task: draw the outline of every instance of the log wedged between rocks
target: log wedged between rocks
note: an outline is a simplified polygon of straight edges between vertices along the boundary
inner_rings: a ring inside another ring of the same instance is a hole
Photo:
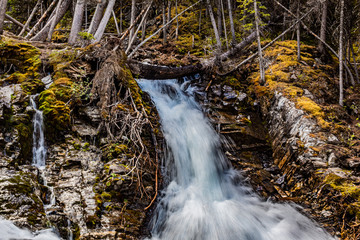
[[[203,63],[198,63],[194,65],[188,65],[180,67],[172,67],[166,66],[156,65],[145,63],[131,59],[127,59],[127,63],[132,73],[137,76],[141,78],[152,80],[159,79],[157,80],[173,79],[180,78],[186,76],[190,76],[195,74],[204,72],[204,71],[212,66],[220,64],[224,61],[241,53],[244,48],[249,45],[255,40],[256,34],[252,33],[241,42],[234,47],[230,50],[215,57]]]
[[[129,59],[127,63],[132,73],[137,76],[141,78],[152,80],[157,80],[174,79],[199,73],[203,72],[204,69],[203,65],[199,63],[195,65],[188,65],[181,67],[174,67],[155,65],[140,62],[135,60]]]

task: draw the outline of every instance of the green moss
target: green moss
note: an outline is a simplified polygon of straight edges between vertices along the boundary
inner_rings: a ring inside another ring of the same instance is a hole
[[[360,201],[360,188],[349,180],[346,179],[339,176],[335,174],[330,174],[326,176],[324,180],[324,183],[329,184],[333,189],[337,190],[344,196],[349,196],[355,199],[357,199],[357,201]]]

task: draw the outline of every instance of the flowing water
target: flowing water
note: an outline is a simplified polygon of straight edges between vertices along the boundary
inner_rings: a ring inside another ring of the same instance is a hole
[[[169,178],[169,183],[162,193],[152,221],[152,240],[261,240],[265,239],[284,240],[319,240],[334,239],[315,223],[304,216],[288,204],[278,204],[267,201],[263,201],[247,186],[242,183],[243,179],[240,174],[231,168],[221,149],[221,144],[219,136],[213,129],[193,97],[194,89],[188,83],[178,84],[176,80],[165,80],[158,81],[138,80],[141,89],[149,93],[158,110],[161,120],[161,125],[169,150],[165,162],[165,173]]]
[[[43,113],[37,107],[35,101],[35,97],[36,99],[37,95],[33,95],[30,99],[30,102],[33,109],[35,111],[33,119],[33,147],[32,152],[33,150],[33,159],[32,164],[38,168],[41,169],[45,168],[46,151],[45,144],[43,117]]]

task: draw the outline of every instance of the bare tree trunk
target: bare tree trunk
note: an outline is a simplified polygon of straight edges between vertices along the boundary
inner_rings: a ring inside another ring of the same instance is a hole
[[[120,11],[120,31],[122,34],[123,30],[123,11],[122,6],[122,2],[121,0]]]
[[[359,73],[356,59],[355,52],[354,50],[352,41],[350,39],[350,48],[352,55],[354,63],[355,74],[356,78],[356,82],[359,83]]]
[[[41,17],[38,21],[26,36],[25,38],[28,39],[33,36],[33,35],[39,28],[43,22],[47,17],[48,15],[56,4],[57,2],[58,1],[54,0],[50,5],[45,11],[42,15]]]
[[[172,1],[168,0],[168,4],[167,17],[167,21],[168,23],[171,19],[171,2]],[[171,29],[171,23],[166,27],[167,31],[171,31],[167,29]]]
[[[200,0],[198,1],[187,8],[181,12],[173,18],[164,26],[163,26],[150,36],[143,41],[138,45],[136,47],[128,56],[128,58],[130,58],[134,55],[136,51],[148,41],[154,37],[156,35],[165,27],[172,22],[179,16],[183,14],[185,12],[192,8],[196,5],[200,3],[203,0]]]
[[[134,23],[136,16],[135,18],[136,10],[136,0],[132,0],[131,13],[130,25],[131,25]],[[134,29],[132,28],[130,31],[129,39],[131,39],[133,37],[134,33]]]
[[[6,18],[15,24],[21,27],[22,29],[24,26],[24,24],[23,24],[14,18],[7,14],[5,14],[5,18]],[[27,28],[25,29],[29,31],[31,29]]]
[[[96,31],[99,25],[103,15],[104,9],[105,11],[106,3],[108,1],[104,0],[100,0],[102,1],[98,3],[93,17],[91,22],[90,25],[88,32],[89,33],[93,35]]]
[[[146,33],[147,18],[145,18],[144,22],[142,25],[141,42],[142,41],[145,39]]]
[[[343,91],[343,35],[344,17],[344,0],[340,0],[340,27],[339,46],[339,103],[342,107],[343,105],[344,94]]]
[[[297,30],[296,28],[297,32],[297,61],[300,62],[301,60],[301,42],[300,29],[301,25],[300,27],[300,21],[297,25]],[[300,1],[298,0],[297,5],[297,20],[299,19],[300,15]]]
[[[103,17],[96,32],[94,36],[96,42],[100,41],[103,35],[108,22],[111,16],[112,11],[115,4],[115,0],[109,0],[109,2]]]
[[[136,36],[142,26],[143,26],[145,19],[146,21],[147,15],[151,7],[152,3],[152,1],[151,1],[148,6],[144,15],[140,23],[133,36],[129,41],[128,47],[127,48],[125,52],[125,54],[128,54],[129,51],[136,37]]]
[[[119,37],[121,33],[120,32],[117,20],[116,16],[114,11],[112,11],[112,13],[114,20],[116,28],[116,30]]]
[[[220,37],[223,35],[222,22],[221,4],[221,1],[219,0],[217,0],[217,22],[218,30]]]
[[[229,15],[230,25],[232,36],[232,40],[231,45],[234,46],[236,45],[236,40],[235,29],[234,24],[232,11],[231,0],[227,0],[228,6]]]
[[[259,18],[257,5],[257,1],[254,1],[255,19],[256,30],[258,47],[259,66],[260,70],[260,83],[262,86],[265,82],[265,72],[263,64],[263,60],[261,42],[260,38],[259,23],[260,22]]]
[[[220,37],[216,23],[212,8],[211,3],[210,5],[210,0],[206,0],[207,4],[207,6],[209,13],[211,21],[213,27],[216,40],[217,49],[220,50],[221,50],[221,41]]]
[[[55,17],[56,13],[56,8],[54,11],[54,16],[50,18],[43,28],[33,37],[30,39],[33,41],[45,41],[49,35],[50,29],[54,30],[55,26],[58,24],[65,14],[69,7],[72,1],[73,0],[59,0],[61,1],[61,3],[57,17]],[[54,28],[51,28],[52,23],[56,24],[55,25]],[[52,21],[55,19],[55,22]]]
[[[199,9],[199,13],[200,11],[199,18],[199,38],[201,35],[201,27],[202,13],[202,7],[200,4]]]
[[[36,4],[29,17],[24,25],[24,26],[18,36],[22,36],[25,32],[27,30],[25,29],[29,27],[30,23],[35,15],[35,14],[38,10],[42,3],[42,0],[38,0]]]
[[[162,11],[163,23],[164,28],[163,29],[163,44],[166,44],[167,40],[167,32],[166,21],[167,23],[166,18],[166,0],[163,0],[163,7]]]
[[[51,22],[51,25],[48,33],[47,40],[47,41],[51,42],[52,36],[54,31],[57,24],[57,21],[56,21],[59,15],[60,8],[62,1],[63,0],[59,0],[58,4],[55,11],[55,14]]]
[[[320,37],[322,40],[323,41],[319,41],[319,45],[318,46],[319,52],[324,53],[324,46],[323,42],[327,41],[326,40],[327,21],[328,4],[328,0],[326,0],[321,4],[323,5],[322,12],[321,24]]]
[[[7,7],[7,0],[0,0],[0,35],[3,34],[4,25],[5,15]]]
[[[178,40],[179,26],[179,21],[177,17],[176,19],[176,29],[175,36],[176,40]],[[178,13],[178,4],[177,0],[175,0],[175,15],[179,14]]]
[[[68,41],[69,44],[75,44],[78,38],[78,34],[81,30],[85,8],[85,4],[86,0],[77,0],[75,9],[74,14],[72,25]]]
[[[228,41],[227,32],[226,23],[224,11],[223,2],[224,1],[220,0],[221,7],[222,13],[224,32],[225,39],[227,48],[227,50],[229,50],[229,46]]]

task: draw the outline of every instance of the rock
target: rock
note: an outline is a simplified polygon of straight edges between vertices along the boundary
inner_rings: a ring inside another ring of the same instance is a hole
[[[333,152],[329,155],[328,162],[329,167],[335,167],[336,165],[336,161],[337,157],[336,156]]]
[[[50,74],[45,77],[40,80],[45,84],[45,89],[48,89],[53,82],[53,81]]]
[[[358,157],[352,157],[354,158],[350,158],[346,159],[346,163],[347,167],[352,168],[359,168],[360,166],[360,158]]]

